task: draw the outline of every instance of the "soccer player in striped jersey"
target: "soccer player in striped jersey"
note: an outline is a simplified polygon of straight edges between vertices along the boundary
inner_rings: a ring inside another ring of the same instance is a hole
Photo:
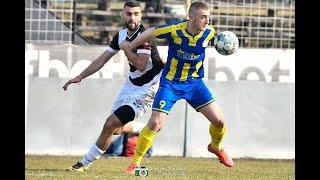
[[[151,106],[159,86],[159,81],[164,64],[160,57],[155,44],[148,41],[132,50],[125,51],[130,68],[129,75],[112,107],[110,116],[106,120],[99,137],[82,159],[69,168],[69,170],[82,172],[88,169],[92,162],[100,158],[111,143],[112,135],[115,134],[133,132],[139,132],[145,125],[132,120],[134,120],[142,116]],[[141,23],[141,9],[140,4],[136,1],[128,1],[124,4],[123,13],[123,18],[127,27],[122,29],[114,36],[112,41],[104,53],[91,63],[81,74],[67,82],[63,87],[64,91],[72,83],[78,83],[86,77],[96,72],[104,66],[120,49],[119,45],[122,41],[126,41],[130,42],[136,38],[139,34],[145,30]]]
[[[192,2],[188,13],[189,19],[184,21],[152,28],[145,31],[131,43],[124,42],[120,45],[125,49],[129,48],[133,49],[154,37],[167,39],[169,45],[167,61],[162,73],[160,80],[160,86],[155,98],[152,108],[152,114],[147,126],[144,127],[140,133],[134,157],[130,166],[126,169],[126,173],[133,174],[135,168],[139,167],[146,151],[150,147],[157,132],[161,127],[170,110],[177,100],[181,99],[185,99],[196,111],[200,112],[210,121],[209,132],[212,141],[208,144],[207,148],[209,152],[214,153],[225,166],[230,167],[234,166],[231,158],[221,146],[222,140],[226,131],[226,126],[223,114],[213,95],[202,80],[204,73],[203,62],[205,58],[205,49],[214,38],[215,30],[209,23],[209,17],[210,13],[209,8],[204,2]]]

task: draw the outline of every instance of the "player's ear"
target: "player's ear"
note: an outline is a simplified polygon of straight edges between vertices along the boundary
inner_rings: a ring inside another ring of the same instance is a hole
[[[120,19],[123,19],[125,14],[124,9],[121,13]]]
[[[190,15],[188,16],[190,21],[194,21],[195,18],[194,17],[192,14],[188,14]]]

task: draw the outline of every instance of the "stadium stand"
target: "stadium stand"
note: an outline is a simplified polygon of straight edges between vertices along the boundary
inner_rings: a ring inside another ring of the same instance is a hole
[[[119,18],[125,0],[79,0],[75,1],[71,0],[26,0],[26,20],[25,22],[26,42],[48,43],[57,42],[72,42],[75,44],[109,44],[112,36],[121,26],[121,19]],[[295,0],[205,0],[211,8],[211,23],[215,25],[217,32],[227,30],[235,32],[239,39],[240,43],[240,47],[249,48],[295,48]],[[180,9],[186,9],[185,4],[186,0],[171,0],[149,1],[140,1],[143,11],[143,22],[148,28],[157,25],[167,23],[173,20],[185,19],[186,12]],[[71,39],[73,32],[75,35],[75,41]],[[165,42],[160,42],[160,45],[166,45]],[[39,2],[44,5],[40,7]],[[75,31],[72,31],[73,24]]]

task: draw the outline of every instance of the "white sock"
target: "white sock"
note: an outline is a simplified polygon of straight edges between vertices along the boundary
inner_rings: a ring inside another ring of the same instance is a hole
[[[104,151],[100,149],[94,144],[93,144],[88,153],[85,154],[82,160],[80,160],[80,164],[81,163],[85,166],[90,166],[92,162],[100,158],[105,151]]]
[[[133,126],[132,124],[133,128],[132,132],[133,131],[132,133],[140,133],[140,132],[146,125],[146,123],[139,122],[137,121],[133,121]]]

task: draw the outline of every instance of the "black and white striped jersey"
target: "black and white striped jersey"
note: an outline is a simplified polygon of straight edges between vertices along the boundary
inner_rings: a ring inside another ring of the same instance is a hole
[[[150,58],[148,62],[147,63],[146,69],[142,72],[137,69],[129,60],[128,62],[130,67],[129,78],[132,84],[136,85],[137,86],[142,86],[146,84],[151,83],[151,81],[157,80],[158,82],[159,75],[164,66],[160,58],[158,51],[154,42],[147,42],[133,50],[137,53],[142,53],[149,54]],[[141,33],[146,29],[142,26],[144,25],[139,25],[139,26],[135,32],[130,36],[129,36],[127,32],[127,28],[124,28],[119,31],[113,38],[107,50],[113,53],[117,53],[120,50],[119,45],[123,40],[127,40],[127,41],[131,42]]]

